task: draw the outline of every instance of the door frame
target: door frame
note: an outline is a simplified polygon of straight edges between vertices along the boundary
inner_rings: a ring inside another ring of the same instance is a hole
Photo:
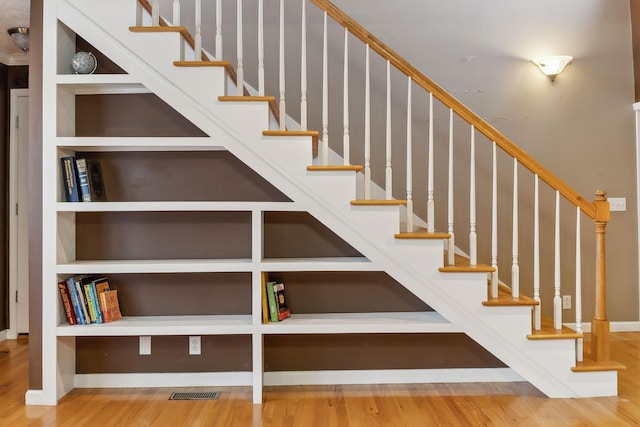
[[[15,130],[15,121],[19,114],[18,107],[18,98],[28,97],[29,94],[28,89],[11,89],[10,96],[9,169],[9,204],[8,209],[9,231],[9,260],[8,264],[9,274],[9,327],[7,334],[7,339],[16,339],[18,336],[18,311],[19,307],[28,310],[28,305],[23,304],[19,306],[16,301],[15,295],[18,290],[18,276],[19,256],[18,258],[19,237],[16,210],[15,206],[18,202],[18,189],[28,191],[28,182],[19,182],[18,153],[19,134]],[[28,238],[26,238],[21,244],[28,245]],[[28,117],[25,117],[23,123],[28,123]],[[22,208],[27,209],[26,205]]]

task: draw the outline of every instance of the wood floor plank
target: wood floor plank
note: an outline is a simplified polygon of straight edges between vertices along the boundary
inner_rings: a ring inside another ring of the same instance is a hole
[[[251,387],[196,387],[184,391],[220,391],[220,398],[209,401],[169,401],[168,397],[175,389],[75,389],[54,407],[25,407],[24,396],[28,386],[28,343],[12,340],[0,342],[0,351],[8,350],[10,354],[0,357],[0,426],[60,426],[64,427],[103,426],[279,426],[329,427],[426,426],[436,425],[459,426],[532,426],[636,426],[640,424],[640,332],[611,333],[611,357],[628,368],[619,372],[619,396],[584,399],[549,399],[527,382],[499,383],[299,386],[265,387],[263,405],[253,405]],[[585,349],[589,351],[590,335],[585,333]]]

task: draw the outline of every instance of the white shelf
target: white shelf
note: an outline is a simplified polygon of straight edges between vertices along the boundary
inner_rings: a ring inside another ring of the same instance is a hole
[[[163,259],[159,260],[117,260],[95,261],[78,261],[66,263],[59,263],[56,267],[56,273],[69,275],[82,274],[93,274],[97,273],[104,274],[127,273],[195,273],[218,272],[249,272],[254,270],[255,266],[250,259]]]
[[[183,201],[142,201],[138,202],[60,202],[55,205],[58,212],[138,212],[142,211],[149,212],[186,211],[240,211],[244,212],[277,211],[302,211],[294,202],[249,202],[239,201],[217,202]]]
[[[55,144],[61,149],[79,151],[105,152],[110,151],[219,151],[226,151],[225,147],[216,143],[214,139],[210,137],[58,137]]]
[[[252,334],[251,315],[203,315],[201,316],[129,316],[117,321],[102,324],[80,325],[59,325],[56,329],[57,336],[148,336],[171,335],[225,335]]]
[[[150,93],[150,91],[140,83],[127,74],[88,74],[84,75],[68,74],[56,75],[56,82],[58,86],[77,95],[100,94],[118,94],[141,93]]]
[[[315,314],[292,314],[291,317],[280,322],[270,323],[261,325],[261,333],[266,334],[336,334],[359,333],[455,333],[462,332],[436,312],[378,312],[376,313],[337,313]]]

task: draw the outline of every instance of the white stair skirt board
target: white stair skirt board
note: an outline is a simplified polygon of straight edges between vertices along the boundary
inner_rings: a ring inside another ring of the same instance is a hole
[[[226,386],[252,386],[252,373],[248,371],[243,372],[207,372],[185,373],[134,373],[112,374],[79,374],[75,375],[75,387],[80,388],[129,388],[152,387],[200,387],[217,386],[221,387]]]
[[[291,385],[325,385],[348,384],[393,384],[450,383],[499,382],[513,382],[526,381],[519,375],[509,368],[458,368],[454,369],[402,369],[380,370],[354,370],[296,371],[264,372],[264,383],[268,386]]]

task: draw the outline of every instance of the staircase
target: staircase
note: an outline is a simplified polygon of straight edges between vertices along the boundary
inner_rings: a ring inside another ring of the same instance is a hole
[[[205,132],[211,139],[225,148],[361,253],[379,270],[384,271],[426,303],[458,330],[464,332],[549,397],[583,397],[617,395],[617,364],[608,360],[608,354],[593,362],[582,361],[582,332],[571,330],[551,319],[542,318],[538,327],[532,323],[533,308],[539,306],[540,299],[527,298],[497,282],[495,265],[484,265],[477,262],[477,251],[470,245],[467,256],[453,245],[453,232],[435,232],[433,218],[427,218],[424,229],[412,224],[421,220],[413,214],[411,197],[401,200],[365,197],[357,176],[363,168],[347,164],[331,165],[313,156],[312,145],[319,138],[321,144],[327,142],[327,134],[305,130],[295,131],[277,128],[278,119],[270,108],[276,98],[260,95],[247,97],[244,88],[239,96],[231,95],[241,77],[229,72],[231,63],[212,57],[198,58],[189,47],[184,44],[185,31],[140,24],[151,19],[134,0],[58,0],[57,18],[126,70],[133,80],[138,81]],[[554,188],[570,201],[578,200],[577,209],[598,210],[561,183]],[[360,27],[356,28],[328,2],[313,1],[335,15],[356,34],[365,30]],[[532,169],[543,179],[545,170],[534,161],[515,161]],[[456,113],[475,122],[476,118],[464,107],[456,104]],[[330,149],[326,146],[320,148],[320,157],[329,158]],[[474,128],[490,134],[496,131],[479,125]],[[496,135],[492,140],[501,143],[507,138]],[[514,149],[511,153],[519,159],[522,154]],[[606,322],[606,314],[597,320]],[[382,45],[374,40],[371,46]]]

